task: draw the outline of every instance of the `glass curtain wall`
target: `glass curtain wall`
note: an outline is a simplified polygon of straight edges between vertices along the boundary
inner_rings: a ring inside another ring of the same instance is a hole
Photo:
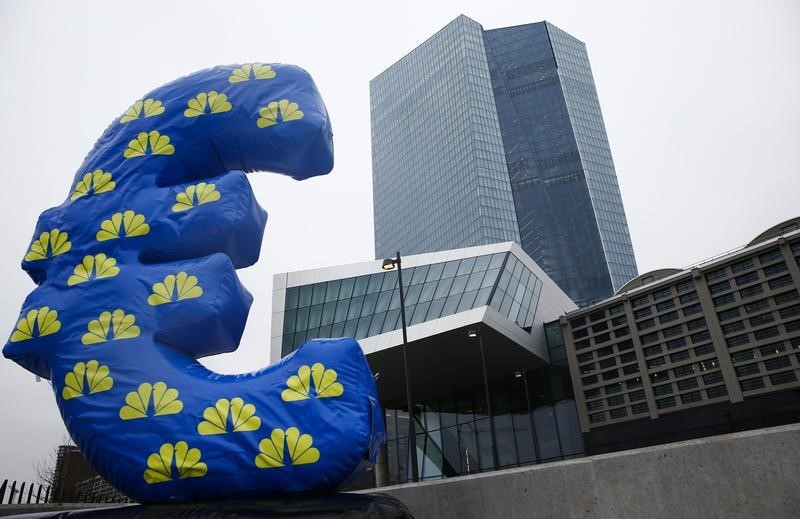
[[[585,452],[572,393],[565,367],[546,367],[538,370],[494,381],[490,386],[497,441],[498,468],[502,469],[581,456]],[[495,470],[491,441],[490,424],[483,385],[479,385],[457,393],[415,404],[416,432],[419,479],[435,479]],[[386,409],[386,416],[389,475],[390,485],[410,481],[409,466],[408,412],[404,409]],[[526,398],[524,378],[527,378],[528,393]]]

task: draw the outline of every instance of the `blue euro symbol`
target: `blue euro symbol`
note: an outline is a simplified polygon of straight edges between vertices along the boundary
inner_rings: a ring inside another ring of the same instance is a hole
[[[261,170],[282,173],[299,180],[328,173],[333,167],[332,131],[326,108],[308,72],[289,64],[217,66],[182,78],[154,90],[130,106],[102,135],[77,172],[65,203],[42,213],[22,265],[38,286],[28,297],[2,354],[36,374],[51,381],[60,411],[72,438],[101,476],[139,503],[251,497],[282,493],[333,490],[358,474],[383,444],[385,436],[374,380],[359,345],[350,338],[311,340],[292,355],[256,373],[223,376],[206,369],[196,359],[237,349],[252,299],[235,272],[257,262],[267,216],[256,200],[244,173]]]

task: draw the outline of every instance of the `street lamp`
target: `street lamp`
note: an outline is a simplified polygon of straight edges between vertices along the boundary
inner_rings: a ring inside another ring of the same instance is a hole
[[[466,336],[470,339],[478,339],[484,383],[485,395],[487,406],[487,412],[489,416],[490,430],[493,456],[494,460],[494,469],[497,470],[499,459],[498,461],[497,445],[494,418],[492,407],[488,380],[482,334],[480,334],[478,329],[469,329]]]
[[[396,266],[398,270],[398,280],[400,300],[402,330],[403,346],[403,354],[409,426],[409,439],[408,443],[410,455],[412,476],[412,482],[418,482],[418,468],[416,446],[415,421],[411,387],[411,381],[408,355],[407,336],[407,327],[406,322],[402,273],[401,256],[398,250],[395,258],[388,258],[382,261],[382,269],[385,271],[393,270]]]
[[[527,406],[527,411],[530,422],[532,439],[534,450],[535,462],[539,463],[539,456],[536,436],[536,432],[534,423],[527,379],[527,369],[523,367],[522,371],[515,372],[515,378],[522,378],[524,386],[525,397]]]

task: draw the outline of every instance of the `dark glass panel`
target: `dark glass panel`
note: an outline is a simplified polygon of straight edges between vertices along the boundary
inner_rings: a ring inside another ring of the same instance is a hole
[[[365,295],[369,282],[369,275],[360,276],[355,279],[353,291],[353,297]]]
[[[325,297],[325,302],[327,303],[335,301],[338,299],[339,289],[341,285],[341,280],[335,280],[327,282]]]
[[[352,295],[353,290],[355,281],[355,278],[349,278],[341,280],[341,286],[339,296],[338,296],[340,300],[349,299]]]
[[[297,308],[298,304],[298,300],[299,288],[297,287],[291,287],[287,288],[286,295],[286,309],[293,309]]]
[[[305,307],[310,306],[313,289],[313,285],[306,285],[299,288],[298,303],[298,307]]]
[[[313,292],[311,305],[315,305],[322,304],[325,299],[326,283],[317,283],[313,285]]]

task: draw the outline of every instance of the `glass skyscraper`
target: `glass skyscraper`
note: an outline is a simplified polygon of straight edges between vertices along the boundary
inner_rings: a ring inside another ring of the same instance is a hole
[[[585,46],[578,40],[546,22],[485,31],[477,22],[462,15],[370,82],[376,258],[386,257],[399,250],[407,254],[515,240],[576,303],[583,305],[605,298],[638,274],[624,211]]]

